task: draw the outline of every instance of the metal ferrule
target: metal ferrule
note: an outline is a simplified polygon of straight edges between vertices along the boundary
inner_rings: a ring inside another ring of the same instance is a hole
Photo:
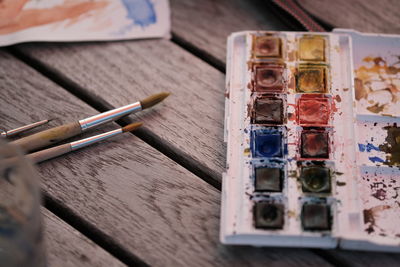
[[[30,124],[14,129],[6,131],[3,131],[0,133],[2,137],[10,137],[15,135],[29,130],[40,126],[45,124],[49,122],[49,120],[44,120],[40,121]]]
[[[70,143],[71,147],[72,150],[76,150],[81,148],[95,143],[123,133],[122,129],[118,129],[111,131],[101,134],[87,138],[81,140],[75,141]]]
[[[118,108],[99,114],[79,121],[82,131],[84,131],[90,128],[106,123],[110,121],[114,121],[120,118],[129,114],[139,112],[137,111],[143,110],[141,106],[140,101],[134,103]]]

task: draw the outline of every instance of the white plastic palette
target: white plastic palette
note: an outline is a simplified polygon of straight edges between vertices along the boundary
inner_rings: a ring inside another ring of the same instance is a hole
[[[271,32],[252,31],[233,33],[228,39],[227,66],[227,95],[225,107],[225,141],[227,145],[227,169],[223,179],[221,230],[221,241],[226,244],[241,244],[274,246],[363,249],[393,251],[400,251],[400,231],[395,227],[400,221],[400,174],[397,151],[400,140],[398,127],[400,106],[396,97],[400,89],[398,68],[395,62],[388,65],[394,55],[386,51],[400,47],[400,38],[391,36],[385,41],[391,46],[379,44],[372,50],[359,49],[360,45],[367,43],[356,33],[344,30],[331,33]],[[357,47],[355,58],[369,57],[374,66],[366,68],[353,58],[353,44]],[[391,99],[382,87],[386,81],[376,81],[377,75],[391,82]],[[361,51],[377,51],[375,55],[360,55]],[[357,90],[354,89],[354,71],[356,75]],[[381,55],[383,46],[386,54]],[[389,72],[382,75],[382,69]]]

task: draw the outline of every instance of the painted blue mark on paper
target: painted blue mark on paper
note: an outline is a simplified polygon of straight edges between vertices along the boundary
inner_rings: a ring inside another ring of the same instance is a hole
[[[133,25],[137,25],[142,27],[146,27],[152,24],[155,24],[157,20],[156,11],[155,13],[154,4],[149,0],[121,0],[124,5],[127,11],[127,18],[133,21]]]
[[[369,157],[369,160],[373,162],[373,163],[380,162],[378,163],[382,163],[386,162],[382,159],[378,157],[374,156],[375,157]]]
[[[361,152],[366,152],[364,151],[371,152],[372,150],[379,151],[380,151],[379,147],[377,147],[372,144],[368,143],[367,145],[363,144],[358,144],[359,150]]]

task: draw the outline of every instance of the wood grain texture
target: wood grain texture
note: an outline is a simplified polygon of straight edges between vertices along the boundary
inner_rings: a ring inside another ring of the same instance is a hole
[[[173,93],[160,105],[166,107],[159,113],[161,107],[155,106],[156,113],[146,111],[131,117],[149,121],[144,127],[150,131],[169,148],[186,158],[201,165],[202,169],[212,178],[220,182],[225,163],[226,152],[223,140],[224,95],[225,87],[224,75],[199,59],[167,40],[147,40],[145,41],[119,42],[97,44],[35,45],[23,45],[18,47],[21,51],[42,62],[86,89],[91,95],[116,107],[124,105],[160,91],[168,91]],[[202,36],[207,39],[207,32],[214,28],[217,32],[211,34],[210,43],[203,44],[209,49],[217,48],[218,53],[213,55],[221,59],[225,59],[225,45],[227,35],[232,31],[253,28],[270,29],[274,27],[285,30],[275,17],[262,15],[254,3],[239,1],[208,1],[204,3],[197,1],[178,1],[172,3],[174,27],[184,37],[186,33],[190,36],[195,32],[193,28],[204,29],[192,40],[197,40]],[[253,15],[251,19],[234,19],[248,17],[248,13]],[[196,22],[202,22],[208,25],[197,25]],[[195,21],[188,19],[192,15]]]
[[[44,233],[46,248],[46,254],[47,262],[49,267],[57,266],[68,267],[102,266],[106,267],[119,266],[125,266],[125,265],[81,234],[45,208],[42,209],[44,225]]]
[[[203,1],[171,0],[172,20],[172,32],[192,45],[216,58],[222,62],[225,62],[226,56],[226,39],[231,32],[247,30],[289,30],[277,16],[273,14],[265,1],[261,0],[252,1],[230,0],[218,0],[220,1],[207,0]]]
[[[199,49],[203,50],[222,61],[225,62],[226,37],[233,31],[246,30],[289,30],[278,22],[272,13],[267,10],[263,4],[258,1],[218,1],[172,0],[172,31]],[[364,0],[349,1],[341,0],[334,1],[326,0],[319,1],[307,0],[298,0],[304,7],[314,15],[337,27],[353,28],[361,31],[395,33],[400,33],[400,6],[398,0],[386,0],[382,1]],[[345,251],[335,250],[328,252],[332,257],[339,259],[347,264],[357,266],[375,266],[380,265],[397,266],[400,261],[400,255],[380,253]]]
[[[114,107],[122,106],[161,91],[167,91],[173,93],[161,103],[150,109],[129,117],[146,122],[143,128],[150,131],[167,146],[191,159],[208,171],[213,178],[220,181],[225,164],[225,147],[223,139],[224,94],[225,88],[224,75],[204,62],[167,40],[148,40],[144,41],[119,42],[96,44],[36,45],[25,45],[19,46],[20,50],[32,57],[46,64],[81,86],[97,98],[107,102]]]
[[[354,29],[363,32],[400,34],[400,2],[397,0],[382,0],[378,1],[370,0],[351,0],[353,1],[339,0],[334,1],[328,0],[321,0],[317,1],[313,0],[298,0],[299,4],[311,14],[335,27]]]
[[[288,266],[330,266],[327,262],[308,250],[300,249],[250,248],[230,247],[221,245],[218,239],[219,233],[220,193],[209,185],[131,134],[115,137],[112,141],[103,142],[40,164],[39,169],[43,189],[59,202],[63,203],[76,214],[98,229],[121,246],[130,251],[145,262],[153,266],[207,266],[211,265],[226,266],[258,266],[265,265]],[[81,116],[91,114],[95,111],[60,88],[10,56],[0,53],[0,124],[6,128],[12,128],[42,117],[63,117],[68,121]],[[111,125],[101,130],[110,129]],[[151,123],[151,115],[147,121]]]
[[[115,107],[126,104],[130,101],[167,89],[174,93],[165,102],[151,112],[140,114],[148,123],[146,127],[167,143],[189,155],[195,160],[217,173],[223,169],[225,154],[222,142],[223,104],[223,76],[199,60],[167,41],[153,40],[99,44],[21,46],[22,51],[45,63],[80,85],[97,97],[107,101]],[[230,31],[239,30],[229,28],[231,23],[237,19],[228,12],[217,16],[198,16],[197,9],[206,8],[208,1],[172,1],[173,13],[173,29],[175,33],[184,36],[200,49],[208,51],[221,60],[225,59],[225,37]],[[389,266],[396,266],[399,261],[398,256],[392,254],[331,251],[331,255],[350,265],[364,264],[369,267],[380,260]],[[200,35],[207,34],[207,29],[195,38],[198,28],[205,28],[199,22],[220,28],[227,27],[226,35]],[[253,17],[243,12],[240,22],[245,23],[252,23]],[[253,27],[242,27],[246,29],[268,29],[255,23]],[[213,43],[206,38],[216,39],[220,48],[215,49]],[[195,8],[178,10],[180,5],[189,5]],[[217,234],[217,227],[215,222],[206,225],[214,227],[213,234]],[[221,16],[231,17],[215,23],[216,18],[221,19]],[[221,5],[222,1],[215,3],[210,0],[210,4]],[[213,220],[217,220],[218,215],[215,211]],[[177,20],[176,16],[187,16],[181,18]],[[210,258],[217,257],[213,253]],[[75,173],[83,174],[74,169]],[[183,14],[188,11],[190,15]],[[222,5],[220,10],[225,10]]]

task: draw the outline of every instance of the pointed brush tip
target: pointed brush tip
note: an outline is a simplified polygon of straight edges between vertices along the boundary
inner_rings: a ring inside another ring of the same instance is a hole
[[[141,122],[136,122],[138,123],[133,123],[126,126],[122,128],[122,131],[125,132],[129,132],[134,130],[138,128],[144,124]]]
[[[160,92],[162,93],[155,94],[148,97],[143,100],[140,101],[143,110],[144,109],[149,108],[157,104],[162,101],[170,95],[172,93],[166,92]]]

